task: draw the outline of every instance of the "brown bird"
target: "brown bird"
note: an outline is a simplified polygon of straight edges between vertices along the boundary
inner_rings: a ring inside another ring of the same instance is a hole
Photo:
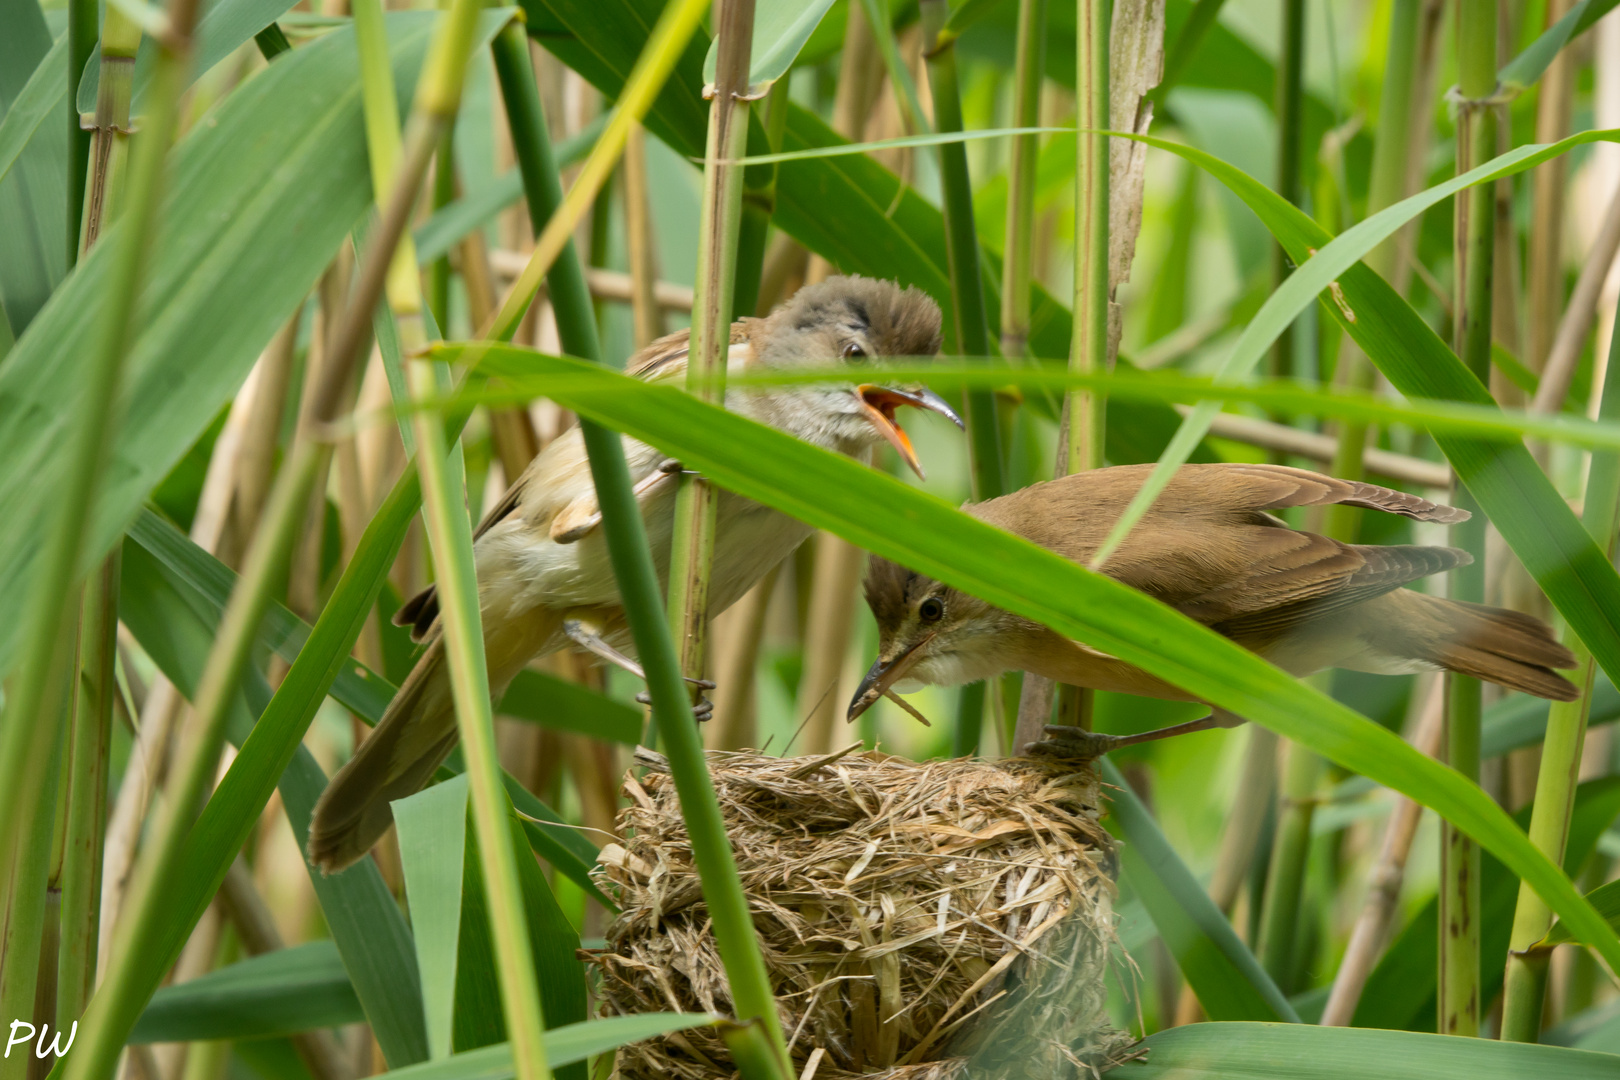
[[[1155,598],[1298,676],[1333,667],[1388,675],[1445,669],[1557,701],[1576,698],[1576,687],[1551,669],[1574,667],[1575,659],[1542,621],[1516,612],[1437,597],[1402,588],[1406,583],[1472,562],[1469,553],[1451,547],[1353,545],[1289,527],[1272,512],[1289,507],[1346,504],[1448,525],[1468,519],[1469,513],[1400,492],[1284,466],[1237,464],[1184,465],[1101,571]],[[884,559],[873,558],[864,588],[880,632],[879,654],[848,708],[851,721],[884,694],[931,684],[956,685],[1019,669],[1075,686],[1175,700],[1196,700],[1193,696],[1132,665]],[[1153,468],[1147,465],[1104,468],[1068,476],[964,508],[969,514],[1086,565]],[[1038,750],[1090,757],[1121,745],[1243,721],[1218,709],[1206,718],[1124,738],[1052,726]]]
[[[476,529],[474,549],[491,692],[497,697],[531,659],[573,644],[641,673],[623,651],[631,646],[600,523],[600,515],[580,432],[575,428],[547,446]],[[826,365],[849,370],[850,382],[727,392],[726,408],[829,450],[859,456],[886,439],[920,475],[916,454],[893,415],[901,404],[931,409],[961,424],[954,412],[931,390],[888,388],[859,381],[868,358],[934,355],[941,344],[941,311],[927,294],[874,279],[840,276],[803,289],[765,319],[746,318],[732,325],[729,370]],[[392,824],[391,801],[409,796],[426,784],[459,737],[432,587],[403,604],[394,621],[414,627],[413,638],[428,645],[376,728],[329,784],[316,807],[307,850],[313,862],[326,872],[338,871],[364,855]],[[738,599],[811,534],[808,525],[724,491],[718,502],[710,598],[711,611],[719,612]],[[667,580],[678,462],[628,436],[622,442],[660,576]],[[657,340],[628,361],[627,373],[651,382],[685,378],[689,334],[684,331]]]

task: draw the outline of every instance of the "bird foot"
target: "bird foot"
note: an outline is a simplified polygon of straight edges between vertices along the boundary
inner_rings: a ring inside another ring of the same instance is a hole
[[[712,701],[705,698],[699,698],[692,710],[695,719],[701,723],[712,719],[714,706]],[[709,680],[696,679],[688,677],[686,681],[706,690],[713,690],[716,684]],[[651,698],[649,692],[641,691],[634,697],[637,702],[644,705],[651,705]]]
[[[1076,726],[1060,725],[1045,725],[1043,730],[1049,737],[1027,745],[1025,752],[1029,756],[1053,758],[1059,760],[1091,761],[1104,755],[1127,740],[1120,736],[1091,731]]]

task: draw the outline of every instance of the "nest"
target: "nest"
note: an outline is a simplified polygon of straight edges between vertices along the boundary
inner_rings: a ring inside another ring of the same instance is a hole
[[[752,752],[711,752],[709,764],[787,1032],[795,1072],[819,1080],[878,1075],[895,1080],[942,1080],[963,1076],[1050,1080],[1092,1075],[1128,1056],[1132,1039],[1109,1024],[1104,980],[1114,931],[1114,851],[1097,818],[1100,794],[1095,772],[1029,760],[912,762],[877,752],[845,753],[815,758],[772,758]],[[661,755],[639,751],[647,775],[624,786],[632,804],[618,818],[624,844],[605,847],[597,872],[622,905],[603,952],[593,955],[606,1015],[667,1010],[733,1012],[672,780]],[[735,1073],[724,1044],[713,1030],[702,1029],[630,1046],[618,1055],[623,1080],[719,1080]]]

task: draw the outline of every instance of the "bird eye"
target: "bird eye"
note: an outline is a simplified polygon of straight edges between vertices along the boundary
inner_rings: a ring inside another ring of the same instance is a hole
[[[923,601],[918,610],[919,617],[926,622],[935,622],[941,619],[945,612],[945,606],[943,601],[937,597],[929,597]]]
[[[843,359],[857,361],[864,359],[867,355],[864,349],[857,343],[851,342],[844,347],[841,355]]]

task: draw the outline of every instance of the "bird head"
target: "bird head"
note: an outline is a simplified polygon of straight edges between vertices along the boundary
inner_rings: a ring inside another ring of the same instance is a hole
[[[910,692],[926,685],[951,685],[979,680],[1013,668],[1017,661],[1007,653],[1022,633],[1024,621],[973,596],[878,557],[872,557],[865,582],[865,597],[880,630],[878,657],[864,677],[849,706],[847,720],[853,721],[887,692]]]
[[[798,368],[825,366],[849,371],[849,382],[797,387],[776,395],[776,424],[811,442],[861,451],[881,440],[889,442],[920,478],[924,474],[908,436],[894,419],[899,406],[910,405],[936,412],[962,427],[960,416],[942,399],[928,388],[883,386],[862,377],[863,369],[882,357],[933,357],[941,346],[941,312],[931,297],[914,287],[902,288],[892,282],[858,276],[839,276],[803,288],[763,320],[763,333],[754,332],[756,362],[765,367]]]

